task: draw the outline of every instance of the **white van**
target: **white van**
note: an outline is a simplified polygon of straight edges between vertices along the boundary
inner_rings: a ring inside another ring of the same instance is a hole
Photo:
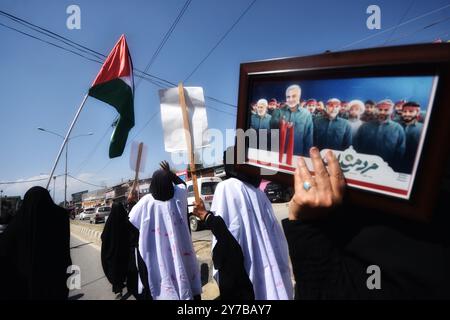
[[[83,212],[80,215],[80,220],[89,220],[90,218],[94,216],[96,208],[94,207],[90,207],[92,208],[85,208]]]
[[[213,199],[214,194],[217,184],[223,180],[218,177],[204,177],[202,178],[198,178],[197,180],[199,188],[200,197],[203,201],[205,205],[206,210],[210,210]],[[202,227],[202,223],[200,219],[192,214],[193,212],[193,203],[195,199],[192,180],[187,182],[188,202],[189,220],[191,231],[199,231]]]

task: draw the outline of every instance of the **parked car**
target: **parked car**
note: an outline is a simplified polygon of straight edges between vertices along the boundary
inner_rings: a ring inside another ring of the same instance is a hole
[[[111,208],[107,206],[103,206],[101,207],[97,207],[95,211],[95,213],[90,219],[90,223],[96,224],[97,223],[106,222],[106,219],[109,215],[111,211]]]
[[[203,201],[205,205],[206,210],[210,210],[215,190],[218,183],[219,183],[223,180],[218,177],[205,177],[197,179],[199,188],[200,197]],[[204,228],[203,222],[197,217],[193,215],[193,203],[195,199],[192,181],[187,181],[188,200],[189,224],[191,231],[195,232],[200,230]]]
[[[80,220],[89,220],[95,213],[96,208],[86,208],[80,215]]]
[[[290,187],[286,187],[276,183],[272,182],[270,182],[266,187],[264,191],[267,196],[271,202],[289,202],[293,195],[293,189]]]

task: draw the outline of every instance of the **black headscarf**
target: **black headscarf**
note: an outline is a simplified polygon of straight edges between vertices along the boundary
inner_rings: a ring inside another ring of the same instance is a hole
[[[150,191],[154,199],[162,201],[167,201],[171,199],[174,195],[174,190],[172,174],[170,172],[160,169],[155,171],[152,177],[150,188]]]
[[[249,175],[242,172],[237,172],[234,167],[234,165],[236,162],[236,156],[234,153],[233,147],[228,147],[223,154],[223,162],[225,170],[227,177],[231,178],[235,178],[245,183],[247,183],[257,188],[258,188],[261,182],[261,177],[259,176]]]
[[[69,291],[66,283],[68,278],[67,269],[71,264],[70,251],[70,229],[68,212],[53,202],[48,191],[41,187],[33,187],[27,191],[20,209],[0,238],[0,280],[1,286],[0,299],[67,299]]]

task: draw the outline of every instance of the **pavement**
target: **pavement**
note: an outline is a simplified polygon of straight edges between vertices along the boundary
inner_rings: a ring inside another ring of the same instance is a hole
[[[114,300],[116,296],[112,291],[112,287],[105,276],[102,268],[100,254],[100,247],[92,242],[86,241],[72,233],[71,238],[71,252],[72,264],[79,267],[81,280],[81,289],[70,290],[69,299],[72,300]]]
[[[117,298],[113,292],[110,284],[103,273],[100,256],[101,242],[100,235],[103,230],[104,224],[93,225],[88,222],[75,220],[71,220],[71,251],[72,263],[80,267],[81,284],[81,288],[70,292],[70,299],[77,300],[113,300]],[[201,230],[203,231],[192,232],[193,245],[199,262],[203,287],[202,300],[215,300],[219,295],[219,291],[216,283],[212,277],[212,265],[211,249],[212,235],[209,230]],[[280,224],[282,219],[287,218],[288,212],[287,203],[279,203],[273,204],[274,212]],[[123,300],[134,300],[134,297],[126,295],[126,290],[125,288]]]

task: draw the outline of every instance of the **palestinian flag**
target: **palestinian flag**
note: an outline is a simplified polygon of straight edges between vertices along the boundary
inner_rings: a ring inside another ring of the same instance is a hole
[[[121,156],[124,150],[129,132],[134,125],[134,89],[133,70],[132,63],[126,40],[123,34],[107,58],[89,90],[89,95],[102,101],[107,103],[115,108],[119,114],[111,139],[109,150],[109,158]]]

